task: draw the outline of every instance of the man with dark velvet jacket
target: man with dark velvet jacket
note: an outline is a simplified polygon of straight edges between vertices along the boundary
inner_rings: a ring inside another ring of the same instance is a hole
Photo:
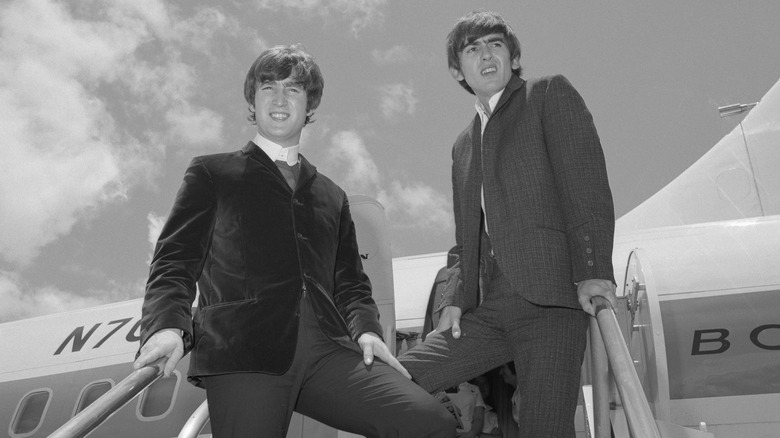
[[[452,152],[452,176],[456,239],[450,275],[446,283],[437,329],[421,343],[398,359],[424,389],[435,392],[474,377],[511,360],[517,369],[521,437],[575,437],[574,420],[589,315],[594,313],[590,298],[601,295],[616,305],[612,261],[614,211],[602,148],[591,115],[580,95],[566,78],[560,75],[526,80],[521,78],[520,45],[511,27],[496,12],[476,11],[459,19],[446,39],[450,74],[476,98],[476,115],[456,140]]]
[[[146,289],[141,328],[141,348],[135,364],[137,368],[166,356],[165,375],[169,375],[185,351],[191,351],[189,379],[206,390],[213,435],[217,438],[285,437],[293,410],[337,428],[371,437],[451,437],[456,423],[440,403],[414,383],[383,342],[377,307],[372,297],[370,282],[363,270],[346,194],[298,153],[301,132],[319,104],[323,87],[322,75],[312,57],[299,46],[277,47],[264,51],[248,71],[244,89],[251,120],[258,128],[254,140],[238,151],[193,158],[157,244]],[[198,283],[199,295],[195,316],[190,314]]]

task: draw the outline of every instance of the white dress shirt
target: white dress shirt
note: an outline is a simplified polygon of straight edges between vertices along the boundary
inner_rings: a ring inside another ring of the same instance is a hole
[[[272,161],[285,161],[288,165],[293,166],[299,162],[299,150],[300,146],[299,144],[287,147],[283,147],[267,139],[258,133],[253,140],[254,143],[269,156]]]

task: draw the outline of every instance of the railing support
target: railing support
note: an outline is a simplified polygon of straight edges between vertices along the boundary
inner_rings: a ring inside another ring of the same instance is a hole
[[[85,436],[101,424],[158,378],[161,376],[166,358],[164,357],[151,364],[136,370],[83,410],[51,434],[48,438],[81,438]]]
[[[209,418],[208,403],[205,400],[192,414],[180,432],[177,438],[196,438]]]
[[[596,296],[591,301],[595,307],[596,316],[611,367],[618,389],[632,437],[637,438],[661,438],[660,433],[638,377],[629,351],[621,332],[612,306],[604,297]]]

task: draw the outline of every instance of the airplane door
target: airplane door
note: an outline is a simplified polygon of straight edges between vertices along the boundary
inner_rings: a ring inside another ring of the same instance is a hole
[[[391,249],[389,234],[383,206],[375,199],[362,195],[351,195],[349,199],[351,212],[356,228],[358,246],[365,272],[369,277],[372,285],[373,297],[379,309],[380,317],[380,322],[383,328],[383,337],[391,352],[395,352],[395,307]]]
[[[669,398],[669,383],[664,334],[659,301],[649,258],[642,249],[635,249],[629,255],[620,303],[626,302],[625,306],[619,305],[616,314],[625,338],[638,375],[651,409],[655,418],[662,421],[670,421]]]

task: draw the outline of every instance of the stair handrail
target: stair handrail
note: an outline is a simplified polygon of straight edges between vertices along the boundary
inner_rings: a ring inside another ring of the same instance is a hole
[[[621,400],[631,435],[635,438],[661,438],[660,432],[654,418],[637,373],[631,356],[619,326],[613,307],[605,297],[595,296],[591,301],[595,308],[596,319],[608,360]],[[603,379],[594,382],[594,393],[608,394],[608,388],[603,388]],[[594,410],[597,415],[603,415],[604,411],[595,405]],[[603,424],[603,420],[596,416],[596,424]],[[594,349],[594,354],[601,354]],[[600,436],[597,431],[596,437]]]
[[[167,358],[163,357],[152,363],[134,371],[128,376],[48,436],[48,438],[83,438],[92,431],[141,392],[155,381],[162,375],[165,362]]]

